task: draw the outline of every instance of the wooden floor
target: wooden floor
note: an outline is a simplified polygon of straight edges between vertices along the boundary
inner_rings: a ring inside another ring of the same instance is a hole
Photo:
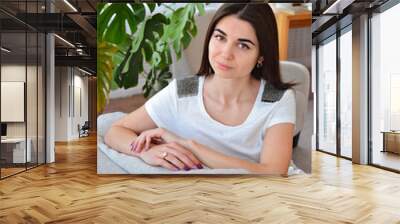
[[[96,140],[94,136],[66,144],[56,144],[56,163],[42,166],[0,181],[0,223],[174,223],[384,223],[400,223],[400,175],[368,166],[352,165],[350,161],[333,157],[319,152],[313,152],[313,173],[309,175],[300,175],[287,178],[267,176],[155,176],[113,175],[100,176],[96,174]]]
[[[21,172],[26,170],[26,168],[25,167],[21,168],[23,167],[18,167],[16,168],[1,168],[1,176],[2,178],[5,177]]]

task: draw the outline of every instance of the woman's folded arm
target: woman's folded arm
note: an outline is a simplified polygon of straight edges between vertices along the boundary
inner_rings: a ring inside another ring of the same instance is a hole
[[[107,132],[104,137],[105,143],[113,149],[120,152],[137,157],[136,153],[132,152],[130,144],[137,138],[140,133],[146,130],[152,129],[157,127],[150,117],[146,111],[144,105],[138,109],[125,116],[119,120],[115,122]]]
[[[207,166],[211,168],[242,168],[247,170],[252,173],[265,174],[287,174],[292,154],[292,134],[294,129],[294,125],[290,123],[281,123],[283,124],[278,124],[268,129],[264,139],[262,153],[261,151],[260,162],[258,163],[235,157],[226,155],[208,147],[207,146],[193,140],[182,140],[178,143],[192,151],[195,155],[198,158]]]

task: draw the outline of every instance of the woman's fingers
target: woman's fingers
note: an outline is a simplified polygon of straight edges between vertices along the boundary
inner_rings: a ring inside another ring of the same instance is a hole
[[[151,143],[156,144],[161,144],[166,142],[161,138],[158,138],[156,137],[151,139]]]
[[[177,143],[169,143],[168,146],[180,151],[180,152],[184,154],[195,164],[197,168],[202,168],[201,161],[195,156],[194,155],[191,151],[185,148]]]
[[[134,143],[133,147],[133,151],[136,152],[140,153],[140,152],[148,150],[150,147],[151,143],[158,144],[167,143],[165,142],[172,141],[172,139],[178,139],[176,138],[178,137],[162,128],[155,128],[157,129],[153,129],[142,132],[137,138]]]
[[[150,135],[148,135],[147,137],[146,135],[145,144],[144,150],[148,150],[150,146],[151,140],[152,139]]]
[[[202,169],[201,163],[192,153],[192,152],[177,143],[170,143],[166,145],[162,145],[162,151],[169,153],[167,157],[163,158],[168,163],[173,166],[180,170],[188,170],[197,168]],[[163,136],[168,132],[163,129],[159,128],[157,129],[149,130],[141,133],[137,138],[134,143],[133,152],[139,154],[146,151],[150,148],[153,143],[158,144],[165,143],[166,141]]]
[[[136,150],[138,143],[140,140],[140,136],[138,136],[135,140],[133,144],[132,151],[135,152],[136,152]]]
[[[176,171],[179,169],[177,168],[165,160],[160,158],[159,165],[160,166],[161,166],[170,170]]]
[[[137,138],[135,142],[135,146],[134,151],[138,153],[140,153],[142,150],[142,146],[144,141],[144,137],[143,135],[139,135],[139,137]]]
[[[196,167],[200,169],[203,168],[191,160],[192,159],[184,153],[187,149],[183,148],[177,149],[179,147],[172,147],[168,144],[164,144],[162,145],[154,146],[152,149],[138,154],[145,162],[151,165],[160,166],[172,170],[185,170],[187,171]]]
[[[150,148],[150,144],[152,143],[152,137],[153,139],[152,135],[148,134],[147,135],[143,135],[141,139],[140,138],[140,143],[138,150],[139,152],[146,151]]]
[[[148,150],[152,141],[153,138],[161,139],[162,130],[156,129],[152,129],[154,130],[149,130],[141,133],[136,140],[135,143],[134,151],[141,153],[143,150]]]
[[[164,158],[165,161],[169,162],[180,170],[189,170],[190,168],[188,167],[180,160],[169,150],[167,151],[166,149],[166,152],[168,152],[167,156],[165,157]]]
[[[183,163],[186,167],[183,168],[186,170],[198,168],[196,163],[192,161],[189,157],[180,151],[173,148],[169,146],[167,146],[170,150],[166,151],[172,154]]]

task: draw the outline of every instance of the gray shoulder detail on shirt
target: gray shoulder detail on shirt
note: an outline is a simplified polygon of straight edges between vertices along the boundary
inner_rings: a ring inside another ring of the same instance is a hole
[[[281,90],[276,88],[271,84],[267,82],[264,87],[263,93],[262,96],[262,102],[265,102],[272,103],[276,102],[280,100],[284,94],[286,90]]]
[[[193,96],[195,96],[198,94],[199,82],[199,77],[196,75],[197,76],[189,77],[177,80],[177,90],[178,98]]]

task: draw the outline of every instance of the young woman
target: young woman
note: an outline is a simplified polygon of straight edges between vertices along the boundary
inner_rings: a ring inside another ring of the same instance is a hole
[[[287,174],[292,154],[292,143],[296,113],[294,90],[289,88],[294,84],[282,83],[280,75],[277,27],[273,12],[268,4],[224,4],[216,13],[211,22],[207,31],[200,70],[196,76],[179,80],[174,80],[165,88],[150,99],[141,107],[114,123],[105,136],[105,142],[112,148],[126,154],[139,157],[148,164],[174,170],[202,169],[202,164],[210,168],[243,168],[253,173],[272,174]]]

